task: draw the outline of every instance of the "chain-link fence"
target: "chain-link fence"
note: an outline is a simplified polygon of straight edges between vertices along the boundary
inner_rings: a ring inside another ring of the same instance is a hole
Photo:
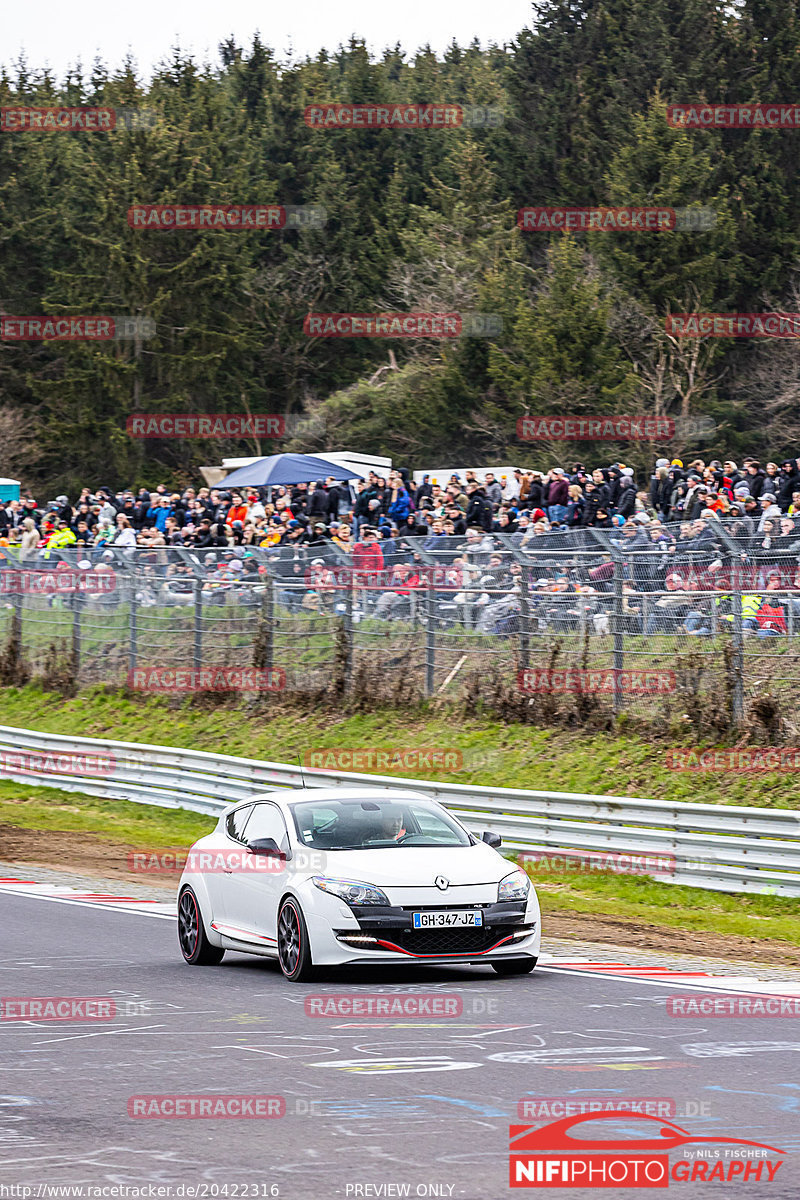
[[[705,520],[688,525],[502,535],[470,530],[463,537],[403,537],[346,551],[328,539],[260,548],[240,547],[58,550],[21,563],[7,550],[0,565],[3,670],[20,661],[35,677],[60,660],[79,684],[99,682],[150,689],[156,671],[167,681],[157,690],[170,690],[171,672],[253,668],[272,673],[273,686],[301,692],[359,687],[381,694],[455,695],[462,688],[499,692],[533,706],[573,705],[574,714],[631,712],[650,719],[680,719],[700,706],[718,709],[720,722],[743,721],[754,702],[777,704],[784,718],[794,720],[800,629],[800,541]]]

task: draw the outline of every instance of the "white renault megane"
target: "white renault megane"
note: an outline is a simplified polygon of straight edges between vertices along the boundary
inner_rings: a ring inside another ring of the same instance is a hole
[[[477,838],[441,805],[416,792],[384,789],[319,788],[271,791],[232,806],[223,813],[214,831],[192,846],[180,883],[178,902],[180,947],[187,964],[218,964],[227,949],[277,959],[287,980],[309,980],[318,967],[391,963],[438,964],[488,963],[501,975],[524,974],[535,968],[540,948],[541,924],[538,901],[528,876],[499,854],[500,836],[488,832]]]

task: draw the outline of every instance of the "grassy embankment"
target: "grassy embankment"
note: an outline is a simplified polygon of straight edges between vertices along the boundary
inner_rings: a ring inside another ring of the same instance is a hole
[[[31,687],[3,690],[3,723],[53,732],[200,749],[276,761],[293,761],[310,750],[353,748],[449,748],[464,754],[461,770],[435,776],[441,781],[662,798],[794,808],[800,803],[784,772],[748,776],[670,771],[665,764],[665,748],[634,737],[509,726],[489,721],[453,721],[452,715],[376,713],[337,716],[329,711],[316,716],[277,704],[267,712],[249,714],[245,708],[211,707],[153,697],[128,698],[96,688],[69,699]],[[800,947],[800,902],[779,897],[727,895],[674,886],[645,878],[605,873],[557,874],[535,875],[545,912],[596,915],[690,932],[779,940]],[[79,832],[147,849],[188,845],[212,826],[213,819],[192,813],[93,798],[43,787],[30,787],[0,781],[0,825],[39,830],[46,831]]]

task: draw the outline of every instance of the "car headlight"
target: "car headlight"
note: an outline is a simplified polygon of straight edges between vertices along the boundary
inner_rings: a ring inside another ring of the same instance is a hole
[[[518,901],[527,899],[530,888],[530,879],[522,870],[516,870],[500,881],[498,888],[498,901]]]
[[[319,889],[337,896],[350,905],[375,905],[390,906],[390,901],[383,891],[374,885],[365,882],[332,878],[320,876],[314,876],[312,881]]]

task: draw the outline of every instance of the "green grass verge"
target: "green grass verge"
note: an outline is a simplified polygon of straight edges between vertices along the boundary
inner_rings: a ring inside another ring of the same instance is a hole
[[[460,769],[429,774],[391,769],[384,773],[457,783],[621,795],[682,801],[800,809],[800,790],[792,788],[789,772],[731,773],[676,771],[666,767],[667,745],[630,732],[594,733],[508,724],[487,717],[480,720],[459,719],[432,707],[421,711],[384,710],[340,716],[328,709],[315,715],[277,700],[272,708],[252,713],[244,707],[209,707],[190,697],[178,703],[172,698],[140,695],[129,699],[100,687],[87,688],[70,700],[33,686],[1,689],[3,723],[61,734],[153,743],[282,762],[295,762],[308,751],[371,748],[448,748],[464,755]]]
[[[214,828],[215,818],[184,810],[175,810],[125,801],[104,799],[45,787],[21,785],[4,780],[0,785],[0,824],[14,825],[22,829],[65,832],[83,832],[129,844],[138,848],[162,848],[187,847]],[[0,836],[0,857],[2,857],[2,840]]]
[[[800,947],[800,902],[792,898],[720,893],[662,883],[646,877],[623,877],[610,872],[596,872],[578,877],[548,872],[545,879],[534,872],[532,877],[538,892],[544,916],[554,911],[609,916],[691,932],[764,939],[777,939]],[[686,951],[691,953],[691,944],[687,942]]]

